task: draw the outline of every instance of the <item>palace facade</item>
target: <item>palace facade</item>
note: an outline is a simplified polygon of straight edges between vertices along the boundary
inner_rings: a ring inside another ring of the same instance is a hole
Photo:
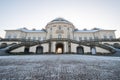
[[[26,28],[22,28],[15,30],[5,30],[6,32],[5,38],[8,39],[21,39],[33,42],[35,41],[39,41],[39,43],[35,45],[25,47],[27,46],[23,45],[25,46],[16,47],[18,48],[12,50],[11,52],[22,52],[26,51],[36,53],[45,53],[49,52],[54,53],[90,53],[92,50],[91,46],[90,46],[83,44],[82,43],[82,42],[85,43],[92,41],[99,40],[103,40],[101,39],[107,40],[107,39],[111,40],[116,38],[115,35],[115,30],[107,30],[96,28],[94,28],[90,30],[85,29],[81,30],[79,30],[69,21],[62,18],[56,18],[48,23],[45,27],[45,29],[40,30],[32,29],[34,30],[29,30]],[[98,46],[94,46],[94,50],[93,53],[97,51],[98,52],[109,53],[110,51],[105,49]],[[17,42],[17,44],[20,44],[20,42]],[[79,43],[76,43],[77,42]]]

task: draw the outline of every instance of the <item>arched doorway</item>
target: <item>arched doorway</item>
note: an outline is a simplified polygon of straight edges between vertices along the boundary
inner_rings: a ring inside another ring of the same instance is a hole
[[[61,43],[57,43],[56,46],[56,53],[59,53],[57,54],[62,53],[64,52],[64,45]]]
[[[37,46],[36,49],[36,54],[42,54],[43,52],[43,47],[41,46]]]
[[[27,46],[25,46],[24,51],[24,53],[29,53],[29,47]]]
[[[90,49],[91,47],[91,54],[96,54],[96,50],[95,46],[91,46]]]
[[[80,54],[84,54],[84,48],[82,46],[78,46],[77,49],[77,53]]]

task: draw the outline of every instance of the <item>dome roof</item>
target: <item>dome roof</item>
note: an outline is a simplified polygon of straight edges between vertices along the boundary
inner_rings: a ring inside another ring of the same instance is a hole
[[[74,25],[70,22],[67,20],[63,18],[55,18],[55,19],[49,22],[46,26],[46,28],[55,26],[58,25],[60,25],[62,23],[63,24],[67,24],[67,27],[71,27],[74,28]],[[54,23],[55,25],[53,25]],[[53,26],[51,26],[51,25],[52,25]]]
[[[53,20],[49,23],[54,23],[59,22],[72,24],[72,23],[68,21],[63,18],[57,18]]]

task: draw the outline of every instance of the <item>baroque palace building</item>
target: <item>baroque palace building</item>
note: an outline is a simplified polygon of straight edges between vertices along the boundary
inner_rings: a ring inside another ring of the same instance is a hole
[[[23,46],[18,47],[12,50],[11,52],[24,52],[24,51],[36,53],[50,53],[48,52],[55,53],[89,53],[91,52],[93,47],[94,47],[94,49],[93,53],[97,51],[98,52],[109,53],[109,50],[107,50],[103,48],[96,46],[90,46],[83,44],[82,43],[82,42],[85,43],[88,41],[90,42],[91,41],[100,40],[104,39],[105,40],[109,39],[109,40],[117,38],[115,36],[115,30],[107,30],[96,28],[94,28],[90,30],[85,29],[81,30],[76,29],[76,27],[69,21],[62,18],[57,18],[51,21],[46,25],[45,29],[40,30],[32,29],[34,30],[29,30],[26,28],[22,28],[15,30],[5,30],[6,32],[5,38],[8,39],[22,39],[27,41],[28,42],[30,41],[31,43],[35,41],[39,41],[39,43],[35,45],[29,46],[26,47],[25,45]],[[20,44],[20,42],[15,42],[18,44]],[[75,43],[78,42],[80,43]]]

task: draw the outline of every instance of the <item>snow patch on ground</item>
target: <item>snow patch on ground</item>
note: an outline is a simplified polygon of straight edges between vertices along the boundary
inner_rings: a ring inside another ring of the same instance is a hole
[[[9,80],[9,79],[16,80],[120,80],[120,57],[116,57],[100,56],[79,55],[74,55],[70,54],[71,55],[24,55],[6,56],[0,56],[0,80],[4,79]]]

